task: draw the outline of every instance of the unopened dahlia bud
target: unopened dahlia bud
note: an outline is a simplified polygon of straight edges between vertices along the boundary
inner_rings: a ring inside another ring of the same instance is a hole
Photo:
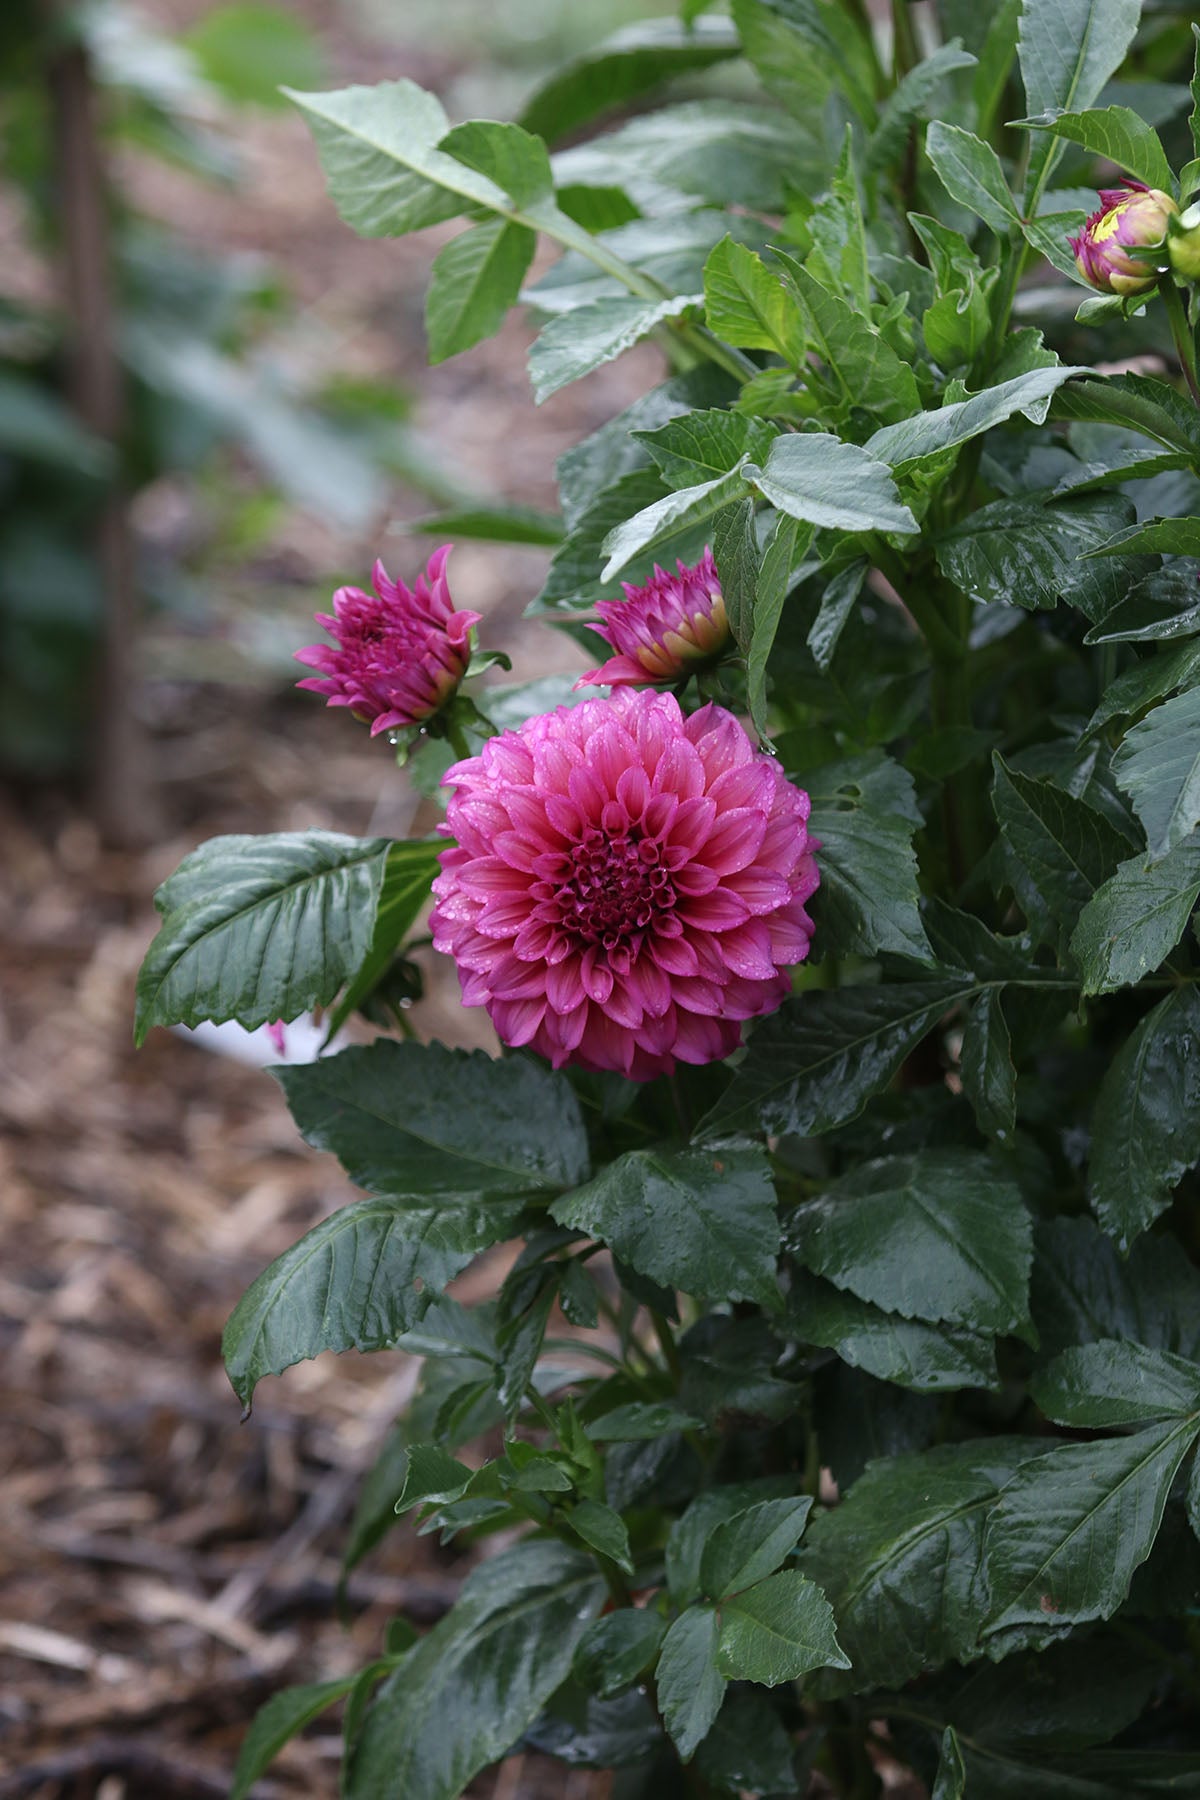
[[[1080,236],[1067,239],[1082,277],[1101,292],[1129,296],[1145,293],[1154,287],[1170,261],[1165,245],[1169,218],[1180,210],[1171,195],[1131,179],[1125,188],[1099,191],[1103,206],[1088,219]],[[1161,248],[1163,253],[1159,264],[1134,255],[1130,251]]]
[[[470,656],[470,632],[483,616],[475,611],[455,611],[443,571],[452,546],[439,547],[412,588],[389,577],[380,560],[373,569],[374,595],[349,586],[334,593],[334,615],[316,615],[317,622],[337,640],[333,646],[318,643],[295,652],[295,659],[321,672],[319,677],[308,677],[296,685],[325,695],[330,706],[348,706],[361,721],[370,722],[372,735],[417,724],[437,713],[453,695],[465,675]]]
[[[597,602],[602,623],[591,626],[618,654],[582,676],[575,686],[599,685],[618,686],[671,683],[684,679],[701,665],[716,659],[731,643],[731,633],[712,550],[707,548],[699,564],[689,568],[678,562],[675,576],[656,566],[652,580],[641,589],[624,583],[625,600]]]
[[[791,990],[787,969],[806,958],[814,925],[804,905],[818,886],[807,795],[788,781],[777,761],[757,751],[734,715],[711,703],[686,718],[673,694],[628,688],[532,719],[487,741],[479,755],[454,764],[443,780],[454,789],[443,832],[455,841],[442,854],[431,926],[435,946],[457,962],[465,1005],[483,1005],[505,1044],[529,1046],[555,1064],[619,1072],[639,1082],[670,1072],[678,1061],[701,1065],[728,1056],[740,1043],[741,1022],[774,1011]]]

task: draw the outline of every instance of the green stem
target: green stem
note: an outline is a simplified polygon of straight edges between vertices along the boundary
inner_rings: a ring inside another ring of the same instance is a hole
[[[907,0],[892,0],[893,46],[893,79],[896,84],[922,60]]]
[[[650,1308],[650,1317],[661,1347],[665,1361],[677,1388],[682,1380],[682,1366],[669,1322],[659,1311]]]
[[[1186,314],[1180,289],[1169,274],[1163,281],[1160,288],[1168,316],[1172,337],[1190,393],[1196,404],[1200,407],[1200,377],[1198,373],[1195,341]]]
[[[446,725],[446,738],[460,760],[464,760],[470,758],[472,754],[466,735],[460,725],[454,721],[447,718]]]

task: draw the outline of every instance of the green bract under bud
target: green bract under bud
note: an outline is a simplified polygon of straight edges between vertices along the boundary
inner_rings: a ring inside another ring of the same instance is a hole
[[[1171,217],[1168,221],[1166,248],[1171,268],[1182,279],[1193,282],[1200,280],[1200,201],[1196,201],[1184,212]]]

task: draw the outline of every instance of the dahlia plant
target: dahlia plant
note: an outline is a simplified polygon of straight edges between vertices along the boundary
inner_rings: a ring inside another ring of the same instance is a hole
[[[732,0],[728,18],[690,0],[682,18],[626,31],[537,91],[519,121],[449,123],[436,97],[403,80],[293,98],[311,125],[335,206],[368,237],[466,219],[434,259],[426,324],[435,361],[470,348],[522,300],[536,328],[528,363],[539,401],[646,338],[662,353],[656,386],[559,460],[559,540],[529,615],[612,657],[532,684],[480,684],[469,593],[448,588],[445,557],[337,595],[307,685],[370,724],[446,807],[437,832],[406,843],[316,831],[218,839],[192,854],[156,896],[164,918],[139,981],[138,1025],[282,1021],[322,1008],[333,1038],[356,1011],[403,1029],[278,1071],[299,1130],[366,1190],[268,1267],[232,1311],[223,1352],[238,1397],[321,1350],[399,1350],[424,1358],[418,1394],[366,1481],[345,1549],[349,1572],[401,1518],[458,1546],[471,1566],[455,1605],[423,1635],[400,1617],[365,1670],[276,1695],[248,1729],[233,1788],[242,1797],[289,1736],[342,1700],[347,1800],[451,1800],[517,1748],[613,1775],[614,1796],[928,1793],[936,1800],[1109,1800],[1200,1793],[1200,947],[1200,421],[1196,385],[1200,85],[1185,8],[1127,0],[896,1],[886,30],[855,0]],[[436,964],[495,1028],[494,1054],[430,1042],[413,997]],[[505,1243],[492,1301],[466,1309],[451,1285],[475,1257]],[[526,288],[539,235],[562,255]],[[491,525],[511,542],[527,513]]]

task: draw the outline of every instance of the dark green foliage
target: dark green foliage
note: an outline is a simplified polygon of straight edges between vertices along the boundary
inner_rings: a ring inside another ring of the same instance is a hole
[[[484,507],[472,528],[555,546],[536,611],[577,632],[593,604],[713,546],[734,644],[677,689],[685,712],[710,699],[742,713],[809,799],[818,871],[812,955],[730,1061],[645,1083],[411,1040],[357,1047],[282,1076],[300,1130],[366,1189],[259,1276],[229,1322],[225,1355],[237,1391],[322,1349],[397,1347],[427,1358],[418,1395],[369,1476],[346,1553],[352,1567],[393,1524],[509,1545],[474,1569],[449,1615],[361,1675],[346,1708],[348,1800],[447,1800],[519,1744],[618,1775],[621,1795],[804,1794],[812,1774],[843,1800],[874,1792],[870,1755],[882,1743],[934,1800],[1097,1800],[1196,1791],[1200,1489],[1200,948],[1200,654],[1196,574],[1200,417],[1170,365],[1164,296],[1086,309],[1043,268],[1013,311],[1039,249],[1063,272],[1099,157],[1163,185],[1200,147],[1182,117],[1195,55],[1183,8],[1144,8],[1135,0],[939,1],[940,44],[926,59],[897,5],[894,54],[882,59],[863,6],[820,0],[734,0],[728,20],[699,7],[606,44],[535,94],[520,125],[476,120],[451,130],[438,100],[406,81],[301,98],[342,215],[367,236],[466,221],[433,268],[431,353],[450,354],[493,329],[517,292],[536,233],[565,254],[532,295],[543,321],[530,361],[539,398],[650,337],[681,369],[559,459],[562,523]],[[141,1023],[362,1005],[415,924],[437,847],[304,837],[218,841],[172,878],[142,988]],[[252,1730],[244,1779],[340,1688],[277,1696]],[[545,143],[688,72],[694,94],[549,157]],[[483,1249],[521,1237],[493,1305],[465,1310],[441,1291]],[[569,698],[566,680],[478,693],[503,728]],[[725,99],[718,66],[740,48],[766,97]],[[1157,375],[1093,373],[1144,352]]]

